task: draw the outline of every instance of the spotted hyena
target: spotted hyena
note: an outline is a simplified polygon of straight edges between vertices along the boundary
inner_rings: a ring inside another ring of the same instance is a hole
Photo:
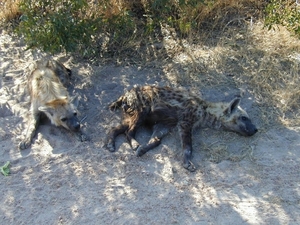
[[[207,127],[226,130],[235,132],[245,136],[252,136],[257,132],[257,128],[251,121],[247,114],[239,105],[240,101],[239,97],[234,98],[231,102],[227,103],[219,102],[215,103],[206,101],[191,93],[181,90],[168,87],[145,86],[135,87],[123,95],[109,106],[111,110],[121,108],[123,112],[123,119],[121,124],[111,129],[108,134],[105,146],[111,152],[115,151],[115,138],[120,134],[125,133],[131,146],[136,152],[137,156],[141,156],[161,143],[161,139],[168,134],[171,129],[177,126],[180,134],[184,156],[183,159],[183,167],[193,172],[196,169],[191,160],[192,154],[192,130],[196,127]],[[141,146],[135,139],[136,129],[142,125],[150,125],[153,130],[152,136],[147,144]]]
[[[80,123],[77,117],[78,96],[70,97],[66,88],[69,82],[71,74],[71,70],[66,68],[64,65],[57,61],[49,59],[36,61],[33,72],[28,77],[28,81],[27,86],[30,97],[31,105],[29,122],[26,129],[26,135],[19,145],[19,149],[25,149],[29,147],[38,127],[41,115],[43,114],[47,116],[53,125],[64,127],[69,130],[76,132],[83,141],[85,139],[85,135],[80,132]]]

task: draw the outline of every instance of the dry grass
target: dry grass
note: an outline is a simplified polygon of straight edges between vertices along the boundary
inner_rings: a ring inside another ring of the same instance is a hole
[[[252,30],[253,42],[253,47],[258,51],[264,52],[261,58],[257,58],[258,64],[257,72],[250,75],[251,83],[257,93],[260,93],[260,100],[262,104],[275,108],[278,119],[285,124],[292,125],[300,125],[300,113],[299,109],[300,99],[300,90],[299,86],[300,82],[299,74],[300,70],[299,65],[300,60],[299,56],[300,44],[299,39],[295,38],[285,28],[281,27],[275,31],[267,31],[262,29],[262,25],[258,25]]]
[[[0,2],[0,23],[4,25],[14,25],[18,19],[20,17],[21,13],[18,6],[20,0],[6,0]]]
[[[235,27],[237,26],[228,27],[220,34],[212,40],[205,41],[206,33],[203,38],[199,38],[199,44],[191,44],[187,40],[183,45],[187,47],[181,49],[173,58],[176,64],[181,66],[173,67],[173,71],[181,69],[176,82],[183,84],[189,76],[190,85],[194,85],[205,88],[205,87],[220,88],[228,86],[244,89],[252,94],[256,98],[256,102],[260,111],[259,115],[264,128],[279,123],[289,126],[300,126],[300,75],[299,77],[300,70],[299,66],[300,58],[300,41],[282,26],[278,29],[269,31],[263,28],[263,24],[259,20],[256,22],[244,21],[243,26]]]

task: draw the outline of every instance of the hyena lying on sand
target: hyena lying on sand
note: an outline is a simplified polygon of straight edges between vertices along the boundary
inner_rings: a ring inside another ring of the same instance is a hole
[[[30,96],[31,103],[29,123],[26,129],[26,137],[19,145],[19,149],[25,149],[29,147],[34,136],[40,120],[41,114],[45,114],[50,119],[51,123],[57,126],[62,126],[69,130],[76,132],[80,137],[82,141],[85,140],[85,135],[80,132],[80,123],[77,117],[77,107],[78,103],[77,96],[73,97],[70,97],[67,91],[66,87],[68,84],[71,74],[71,70],[67,69],[64,65],[54,60],[49,60],[45,59],[36,62],[34,71],[29,76],[27,85]]]
[[[190,171],[194,171],[195,167],[191,160],[192,154],[192,129],[198,126],[233,131],[245,136],[252,136],[257,132],[257,128],[252,123],[245,111],[239,107],[240,98],[235,98],[229,103],[220,102],[216,103],[206,101],[188,92],[168,87],[144,86],[140,87],[135,87],[123,95],[109,106],[112,110],[122,107],[123,113],[123,119],[121,124],[109,131],[105,146],[111,152],[115,151],[115,138],[120,134],[125,133],[132,148],[137,151],[137,156],[141,156],[161,143],[161,139],[168,134],[171,128],[177,126],[180,133],[184,157],[183,158],[183,166]],[[152,136],[147,144],[141,146],[135,139],[136,129],[142,125],[150,125],[153,130]]]

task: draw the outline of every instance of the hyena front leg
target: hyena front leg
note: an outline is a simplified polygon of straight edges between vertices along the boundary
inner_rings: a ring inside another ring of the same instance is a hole
[[[40,113],[31,113],[30,115],[28,127],[27,127],[25,139],[19,143],[19,149],[22,150],[27,149],[31,144],[31,142],[33,138],[34,137],[38,126],[40,121]]]
[[[135,126],[133,127],[131,127],[126,134],[127,139],[131,147],[134,151],[137,150],[137,149],[140,145],[138,141],[136,141],[135,136],[137,127]]]
[[[115,150],[115,138],[119,135],[126,132],[127,129],[128,131],[129,126],[125,124],[121,124],[118,126],[113,128],[109,131],[105,145],[105,146],[109,151],[114,152]]]
[[[191,172],[193,172],[197,169],[196,168],[192,162],[191,160],[192,156],[192,126],[189,124],[188,124],[183,123],[179,124],[179,132],[181,137],[183,150],[183,158],[184,156],[183,163],[183,167]]]
[[[156,147],[161,143],[161,139],[168,134],[170,129],[166,126],[162,124],[155,124],[153,128],[153,132],[149,141],[146,145],[142,145],[138,147],[136,155],[139,156],[141,156],[150,150]]]

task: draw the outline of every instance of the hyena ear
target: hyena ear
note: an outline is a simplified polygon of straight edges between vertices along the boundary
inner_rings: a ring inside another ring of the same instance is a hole
[[[52,117],[54,113],[53,108],[52,108],[48,106],[40,106],[38,109],[39,111],[50,114]]]
[[[229,103],[227,107],[224,111],[225,116],[226,115],[229,115],[239,106],[241,99],[238,97],[235,98]]]
[[[79,98],[78,100],[79,96],[77,94],[71,98],[70,101],[73,105],[77,108],[79,104]]]

